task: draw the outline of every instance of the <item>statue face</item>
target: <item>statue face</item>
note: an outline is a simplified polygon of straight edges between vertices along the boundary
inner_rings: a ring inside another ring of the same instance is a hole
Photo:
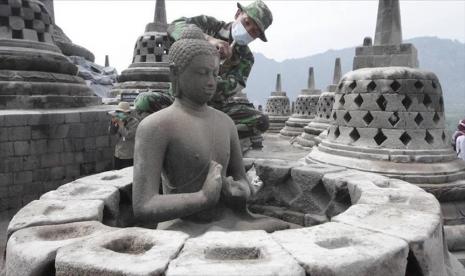
[[[216,90],[217,84],[217,78],[219,67],[219,58],[212,55],[198,55],[192,59],[192,60],[178,77],[178,82],[182,97],[200,105],[207,103],[213,96]]]

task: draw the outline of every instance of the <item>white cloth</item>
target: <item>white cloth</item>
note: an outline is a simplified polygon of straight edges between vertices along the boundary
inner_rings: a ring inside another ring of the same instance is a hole
[[[459,136],[456,141],[456,150],[458,158],[465,160],[465,135],[461,135],[463,136]]]

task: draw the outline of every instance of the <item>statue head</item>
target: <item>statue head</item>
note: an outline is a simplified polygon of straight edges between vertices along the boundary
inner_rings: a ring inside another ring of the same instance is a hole
[[[212,97],[216,89],[216,79],[219,68],[219,55],[218,50],[205,39],[202,31],[197,27],[193,25],[188,25],[183,31],[180,39],[171,46],[169,56],[173,95],[178,98],[184,97],[190,92],[199,94],[201,100],[203,93],[212,94],[207,101]]]

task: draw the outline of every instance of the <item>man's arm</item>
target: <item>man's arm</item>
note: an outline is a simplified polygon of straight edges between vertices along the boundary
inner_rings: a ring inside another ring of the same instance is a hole
[[[203,187],[199,192],[175,194],[159,194],[159,188],[161,184],[161,175],[163,163],[169,140],[168,136],[169,130],[161,126],[149,118],[141,122],[136,134],[134,162],[133,197],[133,208],[135,217],[142,222],[160,222],[190,215],[216,204],[219,197],[219,192],[221,188],[221,165],[214,163],[210,163],[210,169]]]
[[[236,46],[235,53],[239,55],[240,62],[236,65],[232,66],[228,68],[224,68],[221,74],[221,80],[219,80],[218,85],[217,91],[227,99],[227,98],[231,97],[246,87],[247,80],[250,74],[252,67],[254,63],[254,57],[250,49],[246,46]]]
[[[221,21],[219,21],[213,17],[204,15],[189,18],[185,17],[180,18],[172,22],[168,27],[167,31],[169,36],[176,41],[180,39],[182,32],[187,25],[191,24],[195,25],[201,29],[204,33],[210,37],[214,37],[215,35],[221,28],[225,23]]]

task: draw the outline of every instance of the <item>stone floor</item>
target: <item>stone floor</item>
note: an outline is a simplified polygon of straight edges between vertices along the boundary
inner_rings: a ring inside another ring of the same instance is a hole
[[[263,148],[260,150],[250,150],[244,154],[244,158],[261,159],[276,159],[296,161],[305,157],[309,152],[308,150],[304,150],[300,148],[293,147],[288,139],[281,138],[278,134],[264,134]]]

